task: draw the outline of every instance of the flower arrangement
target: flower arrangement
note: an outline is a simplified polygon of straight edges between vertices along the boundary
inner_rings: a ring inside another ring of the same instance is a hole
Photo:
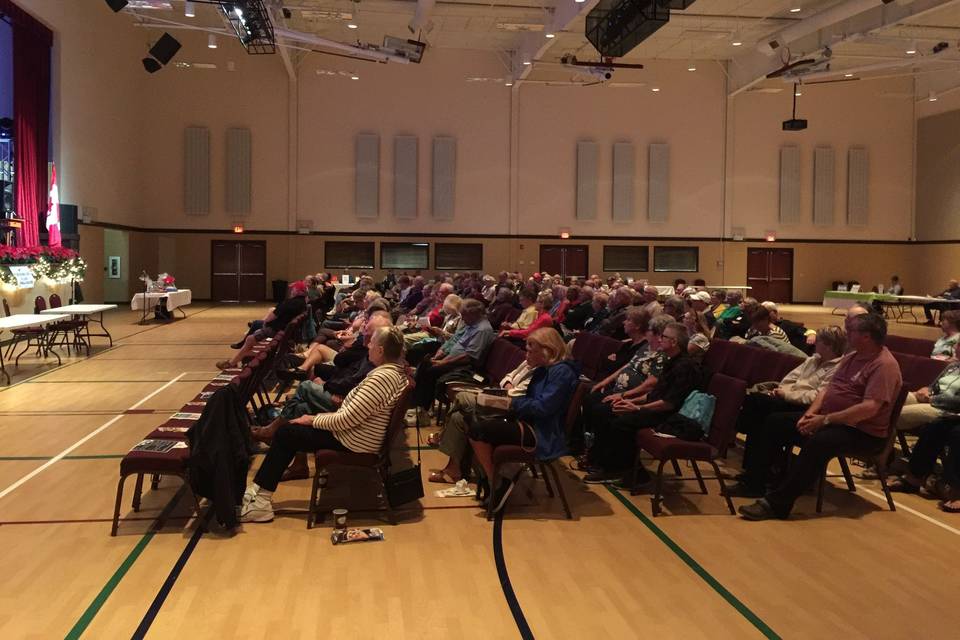
[[[74,280],[83,281],[86,270],[86,263],[77,252],[68,248],[40,246],[22,247],[0,246],[0,283],[16,285],[16,279],[6,265],[28,265],[33,273],[36,279],[47,279],[60,282]]]

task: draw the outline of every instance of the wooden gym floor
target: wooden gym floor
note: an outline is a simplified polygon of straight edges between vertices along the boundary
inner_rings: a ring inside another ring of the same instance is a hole
[[[384,542],[333,547],[329,540],[329,521],[310,531],[304,527],[309,481],[286,482],[274,496],[282,513],[272,524],[248,525],[234,537],[200,532],[175,479],[164,479],[159,490],[146,492],[140,513],[130,511],[128,484],[119,536],[108,536],[121,456],[216,374],[213,364],[264,309],[194,305],[185,320],[141,328],[128,310],[107,314],[107,325],[116,338],[114,348],[98,347],[92,358],[67,358],[60,368],[25,358],[12,386],[0,390],[0,569],[0,637],[305,638],[751,638],[956,638],[960,576],[952,570],[960,540],[960,519],[938,511],[933,500],[897,495],[898,512],[888,512],[873,480],[859,480],[856,495],[837,484],[827,492],[823,516],[816,516],[812,497],[803,498],[790,522],[749,523],[728,515],[715,483],[708,479],[709,495],[700,495],[695,483],[669,482],[663,517],[651,518],[649,496],[581,484],[569,469],[561,473],[576,519],[565,521],[558,500],[546,498],[541,480],[523,479],[502,522],[487,522],[470,499],[437,499],[429,482],[427,498],[401,512],[396,527],[379,520],[369,478],[334,474],[324,504],[351,508],[350,525],[383,526]],[[784,313],[816,326],[835,322],[822,309],[804,306]],[[443,466],[441,453],[423,450],[425,468]],[[170,515],[160,532],[150,526],[165,508]],[[907,335],[936,335],[929,329],[903,325]],[[411,428],[404,457],[415,453],[416,435]],[[740,451],[733,451],[725,466],[735,472]]]

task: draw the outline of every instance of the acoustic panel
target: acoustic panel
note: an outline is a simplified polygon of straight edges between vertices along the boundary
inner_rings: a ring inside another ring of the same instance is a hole
[[[779,197],[779,220],[781,224],[797,224],[801,222],[800,203],[800,149],[796,146],[785,146],[780,149],[780,174]]]
[[[413,219],[417,217],[418,191],[417,187],[418,165],[418,138],[414,136],[401,136],[394,137],[394,216],[399,219]]]
[[[818,225],[832,225],[834,221],[834,211],[835,191],[834,150],[829,147],[816,147],[814,154],[814,199],[813,222]]]
[[[251,130],[246,128],[228,128],[226,134],[226,209],[227,213],[238,215],[245,215],[251,212],[251,176],[252,154]]]
[[[379,135],[362,133],[356,136],[355,217],[367,219],[379,217]]]
[[[869,220],[868,209],[868,192],[869,170],[867,149],[861,148],[849,148],[848,153],[848,172],[847,221],[848,225],[867,225]]]
[[[629,222],[633,220],[634,213],[635,152],[633,143],[614,143],[613,148],[613,180],[612,203],[612,219],[616,222]]]
[[[454,219],[455,203],[456,149],[456,139],[451,137],[435,137],[433,141],[432,204],[432,215],[434,219],[445,220],[450,220]]]
[[[597,182],[598,148],[596,143],[591,141],[578,141],[577,146],[576,206],[576,218],[583,220],[594,220],[597,216]]]
[[[648,221],[653,222],[667,222],[669,214],[669,144],[653,143],[649,147],[648,184]]]
[[[210,211],[210,136],[209,129],[205,127],[186,127],[184,137],[184,212],[188,215],[208,215]]]

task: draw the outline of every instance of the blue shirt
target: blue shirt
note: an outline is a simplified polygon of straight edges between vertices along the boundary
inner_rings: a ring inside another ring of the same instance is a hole
[[[466,354],[475,361],[479,360],[488,347],[492,343],[496,336],[490,324],[485,318],[473,325],[464,325],[453,334],[441,347],[441,351],[448,356],[455,356]]]

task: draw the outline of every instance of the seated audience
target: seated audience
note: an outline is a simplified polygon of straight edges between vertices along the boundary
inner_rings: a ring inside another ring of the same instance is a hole
[[[593,303],[594,291],[592,287],[587,286],[581,287],[571,287],[571,289],[577,290],[579,294],[579,299],[575,305],[571,304],[566,313],[563,325],[568,331],[578,331],[583,330],[585,323],[594,314]]]
[[[566,344],[554,328],[542,328],[530,334],[527,339],[527,364],[535,370],[524,395],[511,398],[509,402],[509,414],[505,417],[479,419],[469,428],[468,435],[476,460],[484,471],[490,488],[495,488],[493,453],[497,446],[516,445],[533,449],[538,460],[553,460],[566,452],[564,425],[569,402],[578,384],[579,369],[575,362],[568,359]],[[510,479],[504,479],[490,499],[494,512],[502,509],[518,477],[519,473]]]
[[[726,300],[726,292],[719,290],[715,290],[710,293],[709,309],[705,313],[711,329],[715,326],[717,320],[728,307]]]
[[[403,336],[396,327],[381,327],[372,335],[368,358],[376,366],[360,383],[349,392],[336,412],[316,415],[303,415],[279,427],[273,436],[269,450],[258,472],[244,493],[241,508],[241,522],[268,522],[273,520],[272,496],[282,476],[297,452],[310,452],[322,449],[359,453],[380,453],[388,428],[392,411],[409,383],[402,364],[403,350]]]
[[[899,296],[904,294],[904,290],[897,275],[893,275],[891,278],[891,282],[889,287],[887,288],[886,293]]]
[[[428,444],[438,447],[440,451],[450,457],[444,469],[430,471],[429,481],[437,483],[455,483],[465,475],[464,464],[470,447],[467,435],[469,428],[480,416],[486,414],[485,409],[477,406],[477,396],[481,389],[476,388],[457,392],[447,414],[442,431],[428,435]],[[525,359],[520,365],[506,375],[499,383],[499,388],[507,391],[509,396],[523,395],[536,369]]]
[[[398,308],[401,313],[410,313],[422,302],[424,295],[423,287],[424,289],[425,282],[422,276],[416,276],[411,280],[406,276],[401,276],[398,280],[398,286],[400,286],[400,296],[398,302]]]
[[[931,354],[931,358],[947,360],[954,358],[954,353],[956,345],[960,342],[960,311],[954,310],[941,313],[940,320],[941,329],[943,334],[935,343]]]
[[[957,360],[960,356],[960,344],[954,344],[954,361],[945,368],[931,384],[908,394],[896,426],[899,431],[915,431],[940,418],[954,418],[960,415],[960,364]]]
[[[534,306],[536,316],[532,323],[524,328],[503,329],[499,332],[499,336],[511,339],[525,341],[528,336],[535,330],[546,327],[553,327],[553,319],[548,310],[552,305],[553,300],[551,292],[547,289],[538,294]]]
[[[485,310],[482,304],[474,299],[461,302],[461,317],[463,324],[440,348],[432,358],[422,360],[416,371],[415,406],[424,409],[429,409],[433,404],[439,389],[443,389],[446,381],[469,376],[469,373],[480,360],[496,336],[485,316]]]
[[[489,320],[492,326],[500,327],[515,313],[516,309],[514,302],[514,292],[509,287],[505,287],[498,288],[495,300],[489,310]]]
[[[296,281],[289,286],[288,293],[288,298],[273,308],[262,320],[262,325],[252,333],[248,334],[240,344],[238,352],[230,359],[217,362],[216,366],[221,369],[235,368],[242,363],[243,359],[252,354],[254,346],[259,342],[273,337],[278,332],[284,330],[289,323],[307,309],[306,298],[306,284],[302,281]]]
[[[926,318],[926,324],[931,326],[935,325],[932,313],[934,311],[945,311],[956,307],[955,301],[960,300],[960,283],[955,279],[951,279],[948,283],[948,287],[936,297],[944,298],[944,302],[936,302],[928,303],[923,305]]]
[[[592,322],[589,329],[591,332],[621,340],[626,338],[624,327],[627,311],[633,300],[632,291],[626,287],[617,287],[610,297],[608,304],[609,314],[607,318],[598,323]]]
[[[763,301],[760,306],[768,310],[771,323],[779,327],[786,335],[791,345],[800,350],[805,352],[805,356],[809,351],[809,346],[813,344],[816,336],[816,332],[808,329],[802,324],[780,317],[778,305],[771,301]]]
[[[727,309],[718,321],[714,331],[714,337],[728,340],[734,336],[743,337],[750,327],[752,314],[759,308],[759,303],[752,297],[740,298],[739,303]]]
[[[944,511],[950,513],[960,513],[960,416],[956,414],[937,418],[927,425],[914,446],[909,461],[908,472],[893,480],[888,485],[890,490],[908,493],[919,493],[923,488],[927,487],[942,498],[938,506]],[[938,456],[943,458],[943,478],[930,488],[927,481],[932,478]]]
[[[682,297],[676,296],[669,296],[664,300],[662,313],[672,316],[676,322],[681,322],[684,314],[686,306]]]
[[[688,350],[689,354],[696,362],[701,363],[710,347],[710,341],[712,332],[708,324],[705,313],[701,311],[697,311],[694,306],[684,314],[682,322],[688,331]]]
[[[441,326],[435,326],[431,324],[420,331],[404,334],[406,348],[406,359],[411,366],[416,367],[427,356],[432,356],[444,341],[449,339],[463,324],[460,312],[462,300],[457,294],[450,294],[444,299]]]
[[[680,323],[672,322],[665,327],[660,338],[659,350],[666,358],[656,383],[648,393],[635,399],[621,399],[614,401],[612,409],[616,415],[609,424],[595,430],[595,441],[588,454],[588,464],[592,470],[583,480],[588,483],[607,483],[619,481],[632,468],[636,451],[635,440],[638,429],[657,427],[678,411],[689,393],[696,389],[701,380],[700,369],[688,356],[687,329]],[[649,476],[642,470],[641,482],[649,481]]]
[[[762,306],[758,306],[750,317],[750,328],[746,331],[742,340],[735,336],[732,340],[752,343],[767,349],[779,350],[778,346],[790,346],[790,343],[784,331],[779,327],[772,323],[769,310]]]
[[[583,331],[592,332],[594,327],[599,327],[601,323],[609,317],[610,312],[608,307],[609,299],[609,295],[601,289],[594,293],[591,304],[591,314],[584,323],[583,327]]]
[[[521,290],[518,296],[522,312],[515,322],[504,322],[499,328],[503,330],[520,329],[525,329],[531,326],[541,313],[536,306],[538,294],[535,289],[529,287]]]
[[[642,307],[635,306],[626,307],[623,327],[626,338],[618,349],[607,357],[608,362],[603,364],[600,369],[600,375],[606,377],[610,373],[620,369],[625,365],[639,352],[647,352],[655,349],[650,346],[647,337],[650,318]]]
[[[486,303],[491,304],[494,302],[497,294],[497,287],[495,278],[490,275],[483,275],[483,285],[481,294]]]
[[[659,297],[659,293],[657,287],[652,285],[647,284],[643,286],[642,293],[642,301],[640,303],[650,316],[651,318],[662,313],[662,307],[658,301]]]
[[[772,413],[760,428],[753,429],[745,445],[751,450],[745,456],[749,464],[740,485],[731,489],[733,494],[745,489],[745,493],[764,488],[771,479],[770,468],[775,465],[780,470],[786,468],[786,458],[794,445],[801,445],[801,452],[781,481],[762,498],[753,504],[740,507],[739,513],[749,521],[788,517],[797,498],[816,482],[828,461],[839,455],[870,456],[881,452],[886,445],[892,408],[900,391],[902,380],[898,363],[884,345],[887,327],[885,321],[880,315],[867,313],[847,318],[847,340],[853,351],[842,358],[835,370],[832,381],[823,389],[805,412]]]

